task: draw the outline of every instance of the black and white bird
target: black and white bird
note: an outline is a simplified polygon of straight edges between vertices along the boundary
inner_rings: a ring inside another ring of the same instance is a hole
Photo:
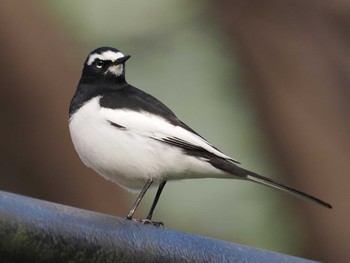
[[[91,52],[85,62],[81,78],[70,105],[69,114],[69,128],[74,146],[84,164],[105,178],[130,191],[141,191],[136,201],[125,218],[132,219],[134,213],[145,193],[151,185],[159,186],[148,216],[142,222],[151,223],[152,215],[161,193],[167,181],[180,179],[209,177],[213,178],[242,179],[269,186],[310,200],[330,209],[331,205],[317,198],[279,183],[238,166],[239,162],[223,153],[180,120],[176,116],[170,109],[157,99],[127,83],[125,76],[125,62],[131,57],[114,48],[102,47]]]

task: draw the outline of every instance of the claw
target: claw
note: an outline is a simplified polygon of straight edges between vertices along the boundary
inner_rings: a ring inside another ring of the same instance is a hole
[[[126,220],[130,220],[141,223],[147,225],[147,224],[152,225],[158,227],[164,226],[164,223],[159,221],[152,221],[148,219],[138,219],[127,217],[125,217]]]
[[[164,227],[164,223],[159,221],[152,221],[148,219],[139,219],[138,221],[142,223],[143,224],[151,224],[151,225],[159,227],[162,226]]]

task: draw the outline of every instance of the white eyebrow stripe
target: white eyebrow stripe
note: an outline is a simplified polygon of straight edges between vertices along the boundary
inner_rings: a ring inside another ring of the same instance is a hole
[[[120,52],[114,52],[110,50],[106,51],[101,54],[99,54],[95,53],[90,55],[87,61],[87,65],[89,65],[89,66],[97,59],[104,60],[102,61],[106,61],[108,60],[113,62],[122,57],[124,57],[124,54]]]

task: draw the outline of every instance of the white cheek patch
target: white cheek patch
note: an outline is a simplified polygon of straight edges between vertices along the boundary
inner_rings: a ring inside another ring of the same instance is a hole
[[[115,65],[108,68],[108,69],[105,73],[105,74],[110,73],[111,73],[116,76],[118,76],[122,75],[123,71],[123,65],[121,64],[117,65]]]
[[[109,50],[99,54],[95,53],[90,55],[86,63],[88,66],[92,65],[95,60],[98,59],[105,61],[111,61],[113,62],[122,57],[124,57],[124,54],[120,52],[114,52],[110,50]]]

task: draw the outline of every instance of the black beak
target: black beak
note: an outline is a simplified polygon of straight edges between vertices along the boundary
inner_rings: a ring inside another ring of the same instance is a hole
[[[123,63],[127,61],[131,56],[129,55],[125,55],[122,57],[117,59],[114,63],[114,64],[118,65]]]

